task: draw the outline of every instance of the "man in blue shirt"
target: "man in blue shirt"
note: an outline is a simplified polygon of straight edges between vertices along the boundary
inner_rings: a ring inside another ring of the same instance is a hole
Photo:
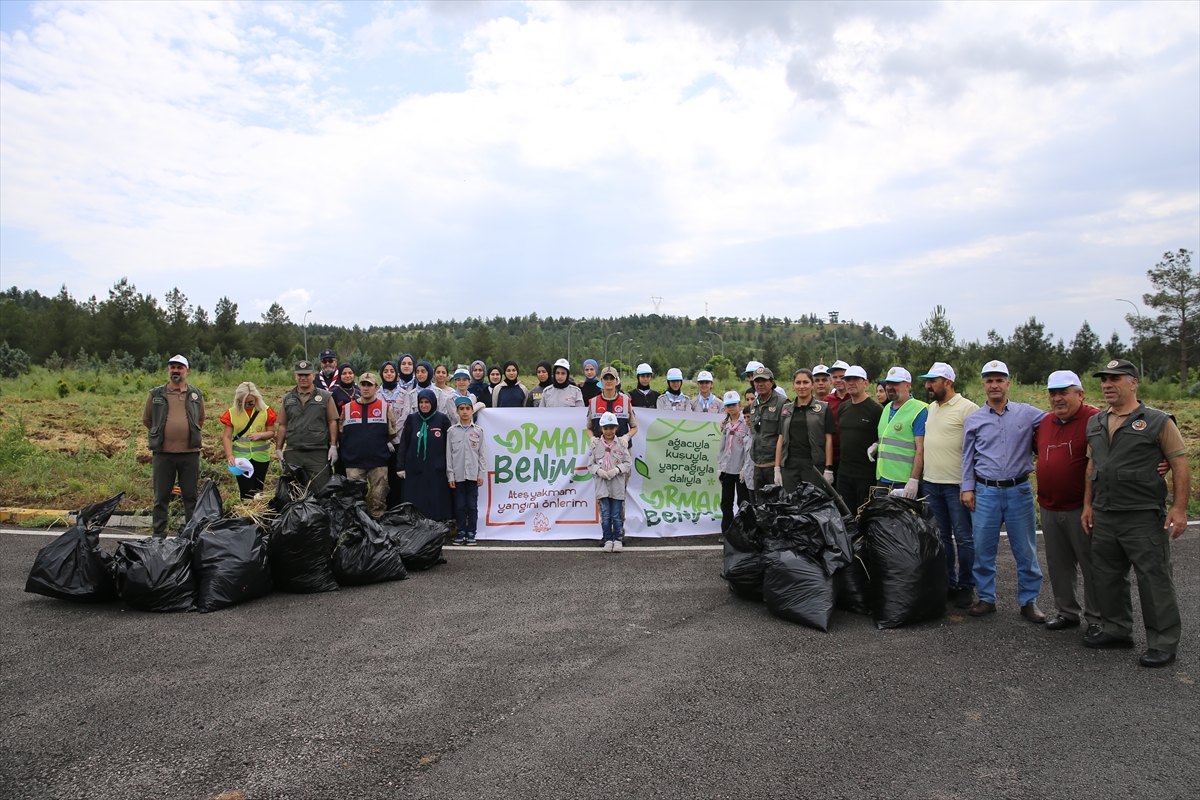
[[[1008,401],[1009,370],[1003,362],[992,360],[984,365],[981,375],[988,402],[965,419],[962,461],[961,502],[973,513],[972,530],[975,547],[974,573],[979,599],[968,611],[974,617],[996,612],[996,561],[1001,523],[1005,524],[1009,541],[1018,569],[1018,596],[1022,616],[1034,623],[1045,623],[1045,617],[1035,602],[1040,593],[1042,577],[1036,550],[1036,511],[1028,474],[1033,471],[1033,437],[1046,413],[1030,405]]]

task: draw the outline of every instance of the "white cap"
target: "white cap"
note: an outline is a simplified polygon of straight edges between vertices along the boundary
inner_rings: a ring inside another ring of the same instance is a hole
[[[895,383],[904,382],[911,382],[911,375],[905,368],[896,366],[889,369],[885,379],[886,382],[891,382]]]
[[[846,362],[841,360],[837,360],[828,368],[832,371],[837,369],[848,370],[851,366]]]
[[[956,374],[954,370],[951,366],[944,362],[938,362],[934,363],[927,373],[917,377],[922,379],[943,378],[952,381],[956,380]]]
[[[855,365],[856,366],[849,366],[846,371],[844,378],[859,378],[865,380],[869,379],[863,367]]]
[[[570,373],[570,363],[564,358],[560,358],[553,364],[554,368],[558,368],[561,367],[565,369]]]
[[[599,423],[601,427],[610,426],[618,426],[618,420],[615,414],[611,412],[605,412],[601,415]]]
[[[709,382],[713,382],[713,376],[709,371],[703,370],[697,374],[696,379],[697,383],[706,381]]]
[[[470,379],[471,375],[469,369],[465,366],[459,364],[452,376],[453,379],[464,378]]]
[[[734,390],[730,390],[725,393],[723,399],[723,405],[728,406],[737,404],[741,402],[741,397],[738,391]]]
[[[653,374],[653,370],[651,366],[647,363],[642,363],[637,366],[636,371],[637,375],[649,374]]]
[[[1072,371],[1066,370],[1060,370],[1051,373],[1047,383],[1047,390],[1060,389],[1072,386],[1082,388],[1082,383],[1077,374]]]
[[[681,370],[677,368],[669,368],[666,374],[666,380],[671,381],[675,380],[682,381],[683,379],[683,375]]]
[[[984,364],[981,370],[981,375],[985,375],[995,373],[1002,374],[1009,377],[1009,370],[1007,366],[1004,362],[997,360],[992,360]]]
[[[180,354],[178,354],[168,359],[168,365],[172,363],[180,363],[186,368],[190,369],[190,365],[187,358]]]
[[[814,366],[812,370],[812,376],[821,375],[829,375],[829,367],[823,364],[819,364]]]
[[[764,366],[761,362],[756,361],[752,361],[754,360],[748,362],[744,371],[742,375],[747,375],[752,374],[755,370]]]

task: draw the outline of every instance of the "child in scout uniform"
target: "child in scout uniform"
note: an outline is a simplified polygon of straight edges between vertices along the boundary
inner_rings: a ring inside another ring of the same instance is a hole
[[[683,374],[679,368],[670,368],[667,373],[668,391],[657,398],[656,405],[657,410],[684,411],[691,411],[691,398],[682,393]]]
[[[453,495],[458,534],[453,544],[474,546],[476,542],[478,491],[487,475],[486,442],[482,428],[473,422],[474,405],[470,397],[459,396],[454,400],[458,423],[451,426],[448,432],[449,460],[447,466],[447,479]]]
[[[466,366],[459,365],[456,370],[453,376],[455,387],[452,403],[456,404],[459,397],[465,397],[471,399],[474,414],[486,407],[484,403],[480,402],[476,394],[469,390],[471,379],[471,375]],[[457,415],[457,405],[453,409]]]
[[[726,532],[732,521],[736,507],[749,500],[753,471],[753,463],[750,457],[752,434],[749,426],[741,410],[741,397],[735,389],[724,394],[723,405],[726,415],[721,424],[721,442],[718,464],[719,479],[722,487],[721,505],[722,515],[721,525],[722,535]]]
[[[724,412],[724,407],[721,397],[712,393],[713,377],[709,371],[702,371],[697,374],[696,379],[699,391],[698,396],[691,401],[691,411],[695,412],[720,414]]]
[[[588,470],[592,474],[601,517],[603,548],[605,552],[622,552],[624,506],[626,479],[632,468],[632,460],[627,446],[616,436],[618,421],[613,412],[604,412],[599,421],[601,436],[593,440],[588,459]]]

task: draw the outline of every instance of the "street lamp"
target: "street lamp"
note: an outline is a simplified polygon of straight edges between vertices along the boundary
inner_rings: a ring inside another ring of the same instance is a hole
[[[701,340],[696,343],[703,345],[705,345],[710,349],[710,358],[715,358],[715,352],[713,347],[712,347],[711,343],[704,340]]]
[[[303,318],[302,323],[304,334],[304,340],[305,360],[308,360],[307,337],[307,326],[306,324],[307,316],[312,313],[312,310],[307,310]]]
[[[567,360],[569,364],[571,360],[571,333],[573,329],[574,325],[578,324],[581,321],[576,321],[571,323],[568,329],[568,345]]]
[[[1145,380],[1144,363],[1144,352],[1139,347],[1139,369],[1141,378]],[[1140,307],[1138,306],[1132,301],[1125,299],[1117,298],[1116,301],[1126,303],[1132,306],[1137,317],[1141,319]],[[1134,329],[1131,324],[1131,329]]]
[[[631,343],[635,341],[634,337],[621,342],[618,349],[618,359],[620,364],[624,367],[624,349],[626,345]],[[623,369],[622,371],[622,379],[623,377]]]
[[[724,344],[722,335],[714,331],[708,331],[707,334],[710,335],[715,335],[719,338],[721,345],[721,350],[722,356],[724,359]]]
[[[609,339],[613,336],[622,334],[622,332],[618,331],[617,332],[611,333],[605,337],[604,346],[604,366],[608,366],[607,355],[607,350]]]

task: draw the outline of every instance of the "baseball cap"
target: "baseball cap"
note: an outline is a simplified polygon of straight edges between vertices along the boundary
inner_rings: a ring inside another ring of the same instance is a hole
[[[300,360],[294,363],[294,374],[313,374],[314,370],[312,363],[307,360]]]
[[[459,395],[454,398],[454,404],[456,407],[462,405],[473,405],[471,398],[467,396]]]
[[[769,368],[759,365],[754,371],[752,375],[753,380],[763,379],[774,380],[773,372]]]
[[[601,415],[599,423],[601,427],[612,426],[618,426],[618,420],[614,413],[610,412],[606,412]]]
[[[745,370],[744,369],[743,375],[751,375],[757,369],[764,365],[760,362],[752,360],[747,363]]]
[[[863,367],[855,365],[856,366],[849,366],[846,371],[844,378],[859,378],[865,380],[869,379]]]
[[[600,372],[599,378],[611,377],[619,379],[619,375],[616,369],[610,366],[605,366]]]
[[[364,372],[359,378],[359,384],[368,383],[374,386],[379,386],[379,381],[376,375],[370,372]]]
[[[697,375],[695,380],[698,382],[713,382],[713,378],[712,374],[708,371],[701,370]]]
[[[837,360],[829,367],[830,371],[839,369],[844,370],[848,370],[851,366],[846,362],[841,360]]]
[[[830,375],[829,367],[823,364],[819,364],[814,366],[812,370],[812,376],[821,375]]]
[[[741,397],[738,391],[734,390],[730,390],[725,393],[723,399],[723,405],[728,406],[740,403]]]
[[[681,370],[677,368],[671,368],[667,370],[666,379],[669,381],[675,380],[682,381],[683,379],[683,375]]]
[[[636,375],[653,374],[653,370],[648,363],[640,363],[636,368]]]
[[[464,378],[470,379],[471,375],[469,369],[465,366],[459,365],[454,372],[452,377],[453,379]]]
[[[1007,366],[1003,361],[993,360],[984,364],[981,370],[981,375],[985,376],[989,374],[1002,374],[1009,377],[1009,370]]]
[[[320,352],[319,360],[332,359],[336,360],[337,356],[336,352],[331,349],[327,349]]]
[[[172,363],[177,363],[181,364],[186,368],[190,369],[190,365],[187,359],[182,354],[178,354],[172,357],[167,361],[168,365]]]
[[[554,368],[565,368],[569,373],[571,368],[569,362],[566,358],[561,358],[554,362]]]
[[[943,378],[952,381],[956,380],[956,375],[954,370],[951,366],[944,362],[939,361],[933,364],[928,373],[918,376],[921,379]]]
[[[1082,388],[1082,383],[1079,377],[1073,371],[1065,370],[1060,370],[1051,373],[1048,379],[1047,386],[1047,390],[1060,389],[1072,386]]]
[[[1124,359],[1116,359],[1108,362],[1102,370],[1093,373],[1093,377],[1098,377],[1120,375],[1129,375],[1136,378],[1140,378],[1137,368],[1131,361]]]
[[[907,369],[897,366],[889,369],[884,381],[896,383],[903,382],[911,382],[911,375]]]

